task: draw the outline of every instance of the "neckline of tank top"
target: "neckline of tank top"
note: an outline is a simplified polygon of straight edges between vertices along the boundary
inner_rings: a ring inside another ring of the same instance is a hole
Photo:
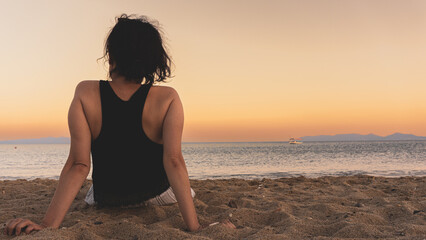
[[[128,103],[126,102],[131,102],[131,101],[137,94],[139,92],[147,85],[140,84],[142,85],[132,94],[128,100],[124,100],[119,97],[115,92],[111,85],[110,86],[110,81],[106,80],[101,80],[107,83],[108,87],[116,98],[121,102]]]

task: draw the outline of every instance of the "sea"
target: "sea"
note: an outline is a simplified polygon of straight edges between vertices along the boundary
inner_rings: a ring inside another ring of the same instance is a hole
[[[232,178],[255,179],[305,176],[306,177],[335,176],[345,176],[363,174],[374,176],[396,177],[407,176],[426,176],[426,141],[369,141],[365,142],[305,142],[301,144],[290,144],[286,142],[244,142],[222,143],[182,143],[182,150],[190,179],[227,179]],[[69,144],[23,144],[19,145],[7,144],[0,144],[0,180],[30,179],[41,178],[58,179],[63,166],[67,159],[69,151]],[[91,172],[87,178],[91,179]]]

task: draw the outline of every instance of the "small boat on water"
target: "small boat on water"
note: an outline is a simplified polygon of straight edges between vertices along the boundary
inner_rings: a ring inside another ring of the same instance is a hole
[[[290,144],[301,144],[304,142],[300,141],[300,139],[290,138],[289,141]]]

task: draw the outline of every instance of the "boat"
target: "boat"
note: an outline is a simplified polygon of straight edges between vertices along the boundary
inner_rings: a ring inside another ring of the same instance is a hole
[[[300,141],[300,139],[290,138],[289,141],[290,144],[301,144],[304,142]]]

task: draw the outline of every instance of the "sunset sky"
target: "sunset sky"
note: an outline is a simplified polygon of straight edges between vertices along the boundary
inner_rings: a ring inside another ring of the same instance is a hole
[[[159,21],[164,31],[168,47],[175,64],[174,77],[166,85],[174,87],[179,93],[184,105],[185,113],[184,141],[285,141],[289,138],[323,134],[353,133],[387,135],[397,132],[426,136],[426,1],[396,1],[386,0],[350,1],[340,0],[330,1],[306,0],[230,1],[103,1],[31,1],[11,0],[2,2],[0,10],[0,64],[2,76],[0,80],[0,140],[68,136],[67,113],[77,82],[89,79],[106,79],[107,66],[96,59],[102,56],[106,34],[115,22],[115,17],[122,13],[146,15]]]

